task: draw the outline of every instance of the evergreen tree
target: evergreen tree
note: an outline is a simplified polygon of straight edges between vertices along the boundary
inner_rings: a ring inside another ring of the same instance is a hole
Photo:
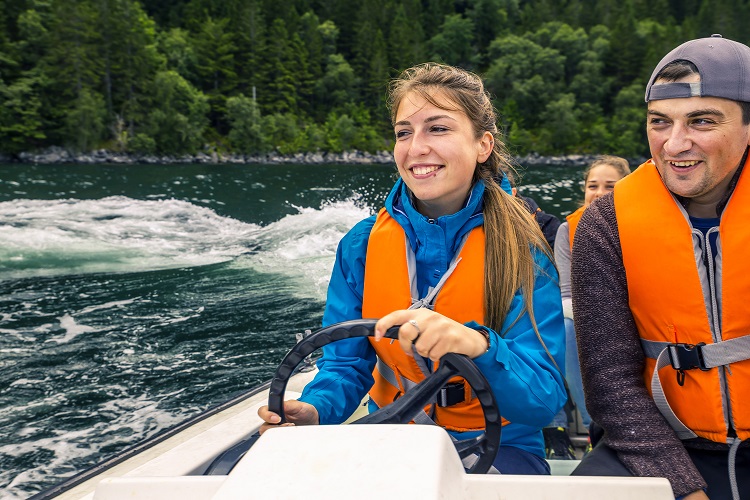
[[[259,108],[256,102],[240,93],[240,95],[227,99],[227,116],[231,127],[228,137],[234,150],[248,154],[254,154],[266,150],[263,141],[261,123],[261,116]]]
[[[198,61],[191,39],[189,32],[182,28],[172,28],[168,30],[160,32],[158,38],[158,44],[159,52],[166,58],[166,68],[174,70],[189,81],[198,81],[197,71]]]
[[[473,66],[472,60],[474,55],[473,47],[473,24],[471,20],[463,17],[459,14],[447,15],[440,31],[428,42],[429,57],[430,59],[469,69]]]
[[[566,23],[556,22],[545,23],[539,30],[534,33],[532,39],[541,46],[551,48],[556,50],[565,57],[565,81],[570,82],[575,75],[580,64],[588,49],[588,37],[586,33],[582,28],[574,29]]]
[[[13,154],[34,148],[42,144],[42,140],[46,138],[44,130],[45,124],[41,114],[42,101],[40,97],[41,90],[41,80],[36,71],[31,70],[11,84],[7,84],[0,79],[0,128],[0,151]]]
[[[502,4],[502,0],[472,0],[472,6],[467,13],[467,17],[473,21],[474,29],[474,36],[476,43],[476,50],[480,53],[484,53],[492,41],[505,30],[507,21],[507,12],[501,8]]]
[[[505,100],[513,100],[522,114],[525,126],[538,124],[547,102],[552,102],[558,99],[557,94],[564,90],[564,73],[565,57],[556,50],[541,46],[528,39],[511,35],[496,40],[491,44],[489,52],[493,60],[485,76],[488,89],[499,99],[501,108]]]
[[[323,76],[323,68],[326,60],[325,43],[323,36],[323,31],[318,17],[313,11],[308,11],[303,14],[300,19],[300,31],[299,36],[307,55],[307,70],[309,82],[311,86]],[[308,99],[311,96],[307,93],[305,93]]]
[[[426,5],[422,14],[422,20],[425,37],[429,39],[439,34],[447,16],[456,14],[455,8],[453,0],[426,0]]]
[[[396,6],[393,20],[390,27],[390,32],[388,40],[389,46],[389,61],[395,74],[423,60],[423,54],[424,38],[421,26],[413,20],[407,12],[404,4],[400,3]]]
[[[352,148],[372,150],[389,146],[392,133],[383,101],[387,80],[405,67],[428,60],[438,60],[482,73],[501,115],[511,146],[518,152],[615,152],[637,156],[644,148],[642,89],[655,63],[678,43],[717,32],[744,43],[750,42],[750,2],[743,0],[397,0],[289,0],[281,9],[275,0],[165,0],[156,3],[137,0],[0,0],[0,152],[16,152],[58,144],[81,150],[108,146],[174,154],[199,148],[206,139],[219,145],[227,137],[233,147],[247,151],[267,148],[282,152]],[[209,103],[210,113],[197,112]]]
[[[322,19],[330,20],[339,28],[340,32],[338,39],[337,51],[341,53],[350,62],[354,60],[355,56],[355,39],[360,30],[360,25],[355,21],[359,19],[361,11],[362,0],[327,0],[326,2],[332,15],[322,15]]]
[[[383,32],[377,27],[375,23],[368,20],[362,23],[355,44],[356,57],[352,65],[356,73],[361,75],[363,100],[370,109],[382,108],[383,104],[382,98],[385,92],[390,73],[390,66],[387,56],[387,48]]]
[[[625,84],[638,78],[644,66],[643,62],[646,50],[647,43],[638,30],[638,23],[636,19],[632,0],[623,0],[618,10],[618,15],[612,30],[611,44],[612,52],[618,56],[609,60],[609,70],[614,76],[616,80]]]
[[[67,113],[64,122],[64,130],[67,144],[77,151],[86,152],[96,147],[104,136],[106,115],[104,100],[101,95],[84,87],[78,94],[70,109]]]
[[[103,37],[96,28],[98,24],[98,12],[93,4],[84,0],[65,5],[61,3],[56,4],[53,13],[53,21],[48,30],[48,48],[40,62],[40,67],[46,75],[52,75],[48,91],[54,95],[48,99],[54,99],[55,104],[51,118],[61,126],[55,131],[50,131],[51,139],[71,146],[81,151],[98,146],[97,142],[104,137],[106,118],[104,102],[101,98],[103,67],[99,52]],[[94,103],[103,105],[101,110],[90,109]]]
[[[293,65],[296,56],[292,53],[293,49],[289,41],[289,35],[284,24],[280,19],[275,19],[269,30],[267,48],[264,58],[264,74],[267,79],[260,90],[259,98],[264,115],[291,113],[295,113],[298,108],[296,88]]]
[[[203,143],[203,134],[208,122],[207,114],[210,108],[207,97],[174,71],[169,70],[157,73],[153,82],[151,90],[154,104],[145,121],[145,125],[142,129],[141,133],[152,139],[156,151],[168,154],[195,153]],[[130,148],[138,150],[142,142],[138,139]]]
[[[320,102],[319,111],[325,117],[329,112],[339,110],[347,104],[358,100],[358,95],[357,88],[361,85],[353,69],[341,54],[333,54],[328,57],[323,77],[317,82],[315,92],[316,102]]]
[[[233,34],[227,30],[228,19],[215,20],[209,16],[202,24],[201,31],[194,36],[193,43],[196,56],[196,70],[198,77],[198,86],[208,98],[211,107],[210,120],[212,126],[222,135],[228,131],[222,119],[226,112],[226,98],[235,90],[237,83],[234,61],[236,47],[233,40]]]
[[[640,83],[634,83],[619,91],[615,99],[615,106],[610,125],[613,140],[612,147],[612,153],[627,157],[649,156],[648,149],[648,143],[644,124],[646,115],[646,105],[644,101],[644,85]]]
[[[109,126],[123,120],[131,136],[138,123],[143,121],[151,103],[148,93],[156,73],[164,64],[164,60],[157,50],[156,26],[135,0],[94,0],[99,11],[99,20],[98,29],[102,38],[99,57],[103,66],[104,95]]]
[[[238,91],[250,94],[260,85],[263,80],[262,67],[264,55],[266,51],[266,20],[258,1],[251,0],[244,6],[234,24],[234,37],[237,50],[235,57],[238,83],[237,87]]]
[[[548,103],[541,117],[542,124],[540,128],[539,143],[536,151],[545,154],[565,154],[577,152],[581,133],[581,125],[578,117],[577,106],[574,95],[568,93],[560,95],[558,99]]]

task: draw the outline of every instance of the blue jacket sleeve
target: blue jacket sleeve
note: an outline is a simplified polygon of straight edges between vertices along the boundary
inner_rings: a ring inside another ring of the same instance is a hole
[[[535,427],[543,427],[549,423],[567,399],[563,378],[565,350],[565,334],[558,275],[553,263],[542,253],[537,251],[535,257],[538,267],[533,295],[533,310],[539,333],[538,337],[532,326],[528,311],[518,318],[525,304],[520,291],[516,293],[503,326],[504,336],[476,323],[466,325],[474,328],[487,330],[490,334],[490,349],[474,360],[489,382],[499,403],[503,417],[512,422]],[[545,350],[544,345],[556,361],[557,368]]]
[[[322,348],[323,355],[317,362],[318,374],[305,388],[300,400],[313,405],[318,411],[321,424],[339,424],[352,414],[374,382],[372,375],[376,360],[375,352],[367,338],[358,338],[334,342]],[[328,288],[327,299],[323,319],[323,327],[343,321],[362,318],[363,280],[368,238],[375,220],[374,216],[357,223],[342,239],[338,246],[334,266]]]

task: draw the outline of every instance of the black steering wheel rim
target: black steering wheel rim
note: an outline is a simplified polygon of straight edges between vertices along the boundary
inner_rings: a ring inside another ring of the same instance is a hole
[[[502,429],[502,421],[496,400],[489,384],[484,376],[471,359],[464,355],[449,352],[440,359],[438,369],[423,380],[415,387],[391,404],[352,423],[409,423],[427,404],[434,401],[434,397],[450,378],[460,374],[471,387],[482,407],[485,421],[485,430],[483,434],[472,439],[456,442],[456,448],[462,458],[474,454],[478,455],[478,459],[466,472],[480,474],[485,473],[490,469],[499,448]],[[316,350],[332,342],[345,339],[373,336],[376,319],[362,319],[338,323],[316,331],[298,343],[288,352],[279,365],[270,384],[268,404],[269,410],[280,416],[282,422],[286,421],[283,405],[283,398],[287,384],[296,367],[309,355]],[[399,326],[394,326],[385,333],[386,338],[397,339]]]

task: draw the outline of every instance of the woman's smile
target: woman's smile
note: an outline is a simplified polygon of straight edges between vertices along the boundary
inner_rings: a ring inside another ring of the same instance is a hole
[[[431,177],[430,173],[431,174],[444,167],[440,165],[415,165],[410,168],[414,177],[419,179],[423,178],[427,178]]]

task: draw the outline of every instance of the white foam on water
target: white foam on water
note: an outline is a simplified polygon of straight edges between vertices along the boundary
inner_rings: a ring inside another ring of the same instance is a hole
[[[60,344],[68,343],[80,335],[87,333],[100,331],[102,330],[80,324],[69,314],[66,314],[61,317],[57,318],[60,322],[60,327],[65,330],[65,334],[61,336],[48,339],[46,342],[54,342]]]
[[[0,280],[40,276],[57,276],[71,274],[136,272],[213,264],[231,260],[247,251],[247,245],[260,226],[218,215],[210,209],[179,200],[136,200],[122,196],[114,196],[96,200],[34,200],[22,199],[0,203],[0,241],[5,242],[0,248]]]
[[[0,471],[0,483],[8,483],[2,498],[25,498],[29,495],[21,492],[19,487],[25,484],[45,483],[51,470],[68,470],[71,476],[75,471],[71,467],[71,462],[84,456],[98,454],[102,448],[111,446],[115,443],[123,443],[123,435],[130,441],[132,435],[147,437],[159,430],[172,426],[182,421],[186,416],[160,410],[158,401],[148,399],[144,396],[132,398],[122,398],[101,404],[98,410],[98,414],[117,415],[114,419],[108,422],[99,422],[83,429],[60,432],[53,432],[52,437],[47,433],[40,433],[32,427],[20,429],[19,434],[27,438],[24,442],[8,445],[0,445],[0,454],[5,454],[11,457],[18,457],[44,450],[51,453],[50,459],[42,466],[29,469],[9,478],[6,472]],[[176,393],[161,395],[159,400],[172,398]],[[35,438],[36,434],[44,437]]]
[[[351,227],[373,212],[354,197],[344,201],[326,202],[319,208],[295,207],[299,212],[263,227],[222,216],[209,209],[180,200],[135,200],[120,195],[96,200],[17,200],[0,203],[0,241],[9,242],[0,248],[0,280],[42,276],[59,276],[71,274],[138,272],[215,264],[240,258],[239,267],[249,266],[263,273],[278,273],[294,279],[302,296],[324,298],[338,242]],[[81,314],[101,308],[121,308],[128,304],[123,302],[94,306]]]
[[[258,251],[249,254],[238,260],[234,265],[243,266],[248,265],[260,271],[282,274],[292,278],[296,286],[292,293],[298,296],[311,297],[324,300],[339,241],[356,223],[372,214],[370,209],[362,206],[355,198],[348,200],[324,203],[319,209],[297,207],[298,213],[286,217],[265,227],[259,232],[257,240],[259,247]]]
[[[84,308],[77,313],[81,315],[85,314],[100,310],[113,309],[120,309],[135,303],[135,302],[140,300],[140,298],[135,298],[126,300],[107,302],[107,303],[90,306]]]

